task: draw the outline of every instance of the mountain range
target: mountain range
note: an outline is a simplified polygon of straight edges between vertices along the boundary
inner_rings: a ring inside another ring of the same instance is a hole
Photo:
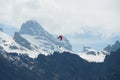
[[[29,21],[25,22],[27,23],[23,23],[21,28],[19,32],[15,32],[13,37],[10,36],[1,31],[0,34],[1,35],[0,38],[1,45],[0,46],[4,48],[3,49],[7,52],[14,52],[23,54],[27,54],[31,57],[33,58],[38,56],[38,54],[41,54],[39,53],[46,55],[52,54],[54,51],[63,52],[63,50],[72,50],[72,46],[67,39],[63,36],[63,40],[61,41],[58,40],[56,35],[53,35],[49,33],[41,27],[41,25],[36,21],[32,21],[33,20]],[[58,47],[61,46],[61,48]]]
[[[26,22],[22,24],[22,25],[19,31],[14,33],[14,34],[15,35],[11,36],[5,33],[4,30],[0,31],[0,41],[1,45],[0,46],[4,48],[3,49],[7,52],[11,52],[23,54],[27,54],[30,57],[34,58],[38,56],[38,54],[42,54],[46,55],[53,54],[53,52],[61,52],[59,53],[66,51],[73,53],[78,55],[84,59],[90,62],[103,62],[105,58],[105,56],[111,52],[110,49],[113,50],[112,48],[108,46],[103,50],[99,51],[96,50],[91,48],[92,47],[87,48],[89,47],[84,47],[83,51],[81,52],[76,53],[72,51],[72,46],[68,39],[64,36],[63,35],[63,39],[61,42],[58,38],[59,35],[55,35],[51,34],[44,29],[37,21],[33,20],[30,20]],[[115,48],[117,48],[114,50],[118,50],[116,49],[119,48],[119,41],[118,41],[111,47]],[[4,25],[3,24],[1,29],[2,29]],[[108,49],[109,47],[109,51]]]
[[[1,27],[0,32],[0,80],[119,80],[120,78],[120,69],[119,71],[120,65],[120,58],[119,60],[120,54],[120,43],[118,39],[115,43],[116,44],[105,46],[104,50],[98,51],[88,46],[84,46],[82,52],[74,53],[76,52],[72,51],[72,46],[68,39],[64,36],[62,41],[61,42],[58,38],[59,35],[54,35],[46,31],[37,21],[31,20],[22,24],[21,29],[17,32],[15,32],[13,36],[7,35]]]
[[[120,78],[120,49],[114,52],[111,52],[111,55],[107,55],[104,61],[105,62],[99,63],[89,62],[83,59],[77,55],[69,52],[62,52],[64,53],[54,52],[53,54],[45,56],[46,55],[40,54],[39,54],[37,58],[31,58],[27,55],[23,54],[18,55],[17,53],[9,53],[2,51],[2,48],[0,48],[0,80],[119,80]]]

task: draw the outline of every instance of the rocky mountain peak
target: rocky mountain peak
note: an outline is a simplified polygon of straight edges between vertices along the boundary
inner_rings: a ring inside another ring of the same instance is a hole
[[[28,21],[22,24],[22,26],[19,32],[20,34],[24,34],[35,35],[44,35],[45,33],[45,31],[42,27],[38,22],[34,20],[29,20],[31,21]]]
[[[118,39],[113,45],[108,45],[108,46],[104,48],[104,50],[109,52],[116,51],[120,48],[120,43]]]

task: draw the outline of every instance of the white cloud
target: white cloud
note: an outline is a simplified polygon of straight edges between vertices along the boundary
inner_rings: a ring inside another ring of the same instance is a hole
[[[10,24],[19,28],[20,28],[21,24],[27,20],[32,19],[34,19],[38,21],[43,25],[45,29],[52,33],[65,34],[70,34],[77,33],[81,34],[86,33],[86,32],[88,29],[94,32],[92,33],[95,34],[100,34],[103,38],[107,39],[112,37],[113,36],[118,36],[120,32],[120,1],[118,0],[0,0],[0,23],[9,24]]]

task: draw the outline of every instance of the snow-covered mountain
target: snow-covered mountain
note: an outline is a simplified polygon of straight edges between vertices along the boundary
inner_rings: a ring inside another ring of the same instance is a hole
[[[109,54],[109,52],[102,50],[103,51],[98,51],[90,47],[86,46],[84,46],[83,49],[83,51],[78,53],[77,54],[82,58],[90,62],[104,62],[105,56]]]
[[[39,34],[38,36],[37,32],[34,36],[31,31],[30,33],[32,34],[26,33],[22,34],[20,29],[20,32],[16,32],[14,35],[14,37],[12,37],[8,35],[1,31],[0,32],[0,45],[1,43],[0,47],[1,51],[0,49],[1,52],[2,50],[8,53],[14,53],[23,54],[27,54],[31,57],[33,58],[38,56],[38,54],[42,54],[47,55],[51,54],[55,51],[60,52],[64,52],[64,51],[76,54],[75,52],[72,52],[71,47],[69,42],[64,36],[63,41],[64,42],[59,42],[61,41],[57,40],[57,36],[54,36],[50,34],[49,35],[48,31],[46,35],[44,30],[44,34],[43,36]],[[84,47],[82,52],[78,53],[79,56],[84,59],[90,62],[103,62],[105,58],[106,54],[104,51],[97,51],[89,47]],[[30,28],[26,29],[26,30],[30,30],[28,29]],[[28,23],[27,21],[26,25]],[[51,39],[52,38],[54,39]]]
[[[23,54],[27,54],[31,57],[36,57],[38,55],[37,51],[34,51],[30,50],[16,42],[13,38],[13,37],[10,36],[5,33],[0,31],[0,46],[2,49],[0,51],[6,52],[9,53],[16,53],[20,54],[18,53]]]
[[[57,35],[56,37],[48,33],[48,34],[43,36],[37,35],[31,35],[26,33],[26,35],[24,32],[24,34],[16,32],[15,31],[14,37],[12,37],[8,35],[3,32],[0,31],[0,44],[2,45],[0,45],[3,49],[5,51],[9,53],[14,53],[27,54],[31,57],[33,58],[38,56],[38,54],[41,54],[39,53],[46,55],[52,54],[54,51],[63,52],[65,51],[76,54],[74,51],[73,53],[70,47],[69,48],[70,43],[69,45],[68,42],[66,41],[68,41],[65,37],[63,40],[63,44],[61,41],[60,43],[58,39],[57,41]],[[105,57],[105,54],[102,53],[105,53],[101,51],[99,52],[89,47],[84,47],[83,51],[77,54],[80,56],[80,57],[90,62],[103,62]],[[61,47],[58,46],[60,45]],[[26,30],[28,30],[27,28]],[[64,46],[65,44],[65,48]],[[54,39],[51,39],[52,38]],[[67,40],[64,40],[65,39]]]
[[[72,50],[72,46],[67,39],[63,36],[63,40],[61,41],[60,42],[57,38],[57,36],[55,36],[49,33],[41,27],[41,25],[36,21],[34,21],[30,20],[32,21],[27,21],[27,22],[23,24],[19,32],[15,32],[14,37],[12,37],[3,32],[2,33],[2,29],[1,27],[0,34],[0,47],[4,49],[3,50],[9,53],[14,53],[12,52],[23,54],[27,54],[31,57],[33,58],[38,56],[38,54],[42,54],[47,55],[51,54],[56,51],[57,52],[64,52],[66,50],[67,52],[67,50],[71,51]]]
[[[17,43],[26,48],[29,50],[34,51],[38,54],[41,54],[39,53],[46,55],[51,54],[56,51],[59,52],[63,52],[63,48],[65,50],[72,50],[72,46],[67,39],[63,36],[63,40],[61,41],[60,41],[56,38],[59,36],[55,36],[49,33],[45,30],[44,30],[40,24],[36,21],[30,20],[30,21],[25,22],[27,23],[23,23],[21,28],[19,32],[17,32],[14,34],[14,38],[13,38]]]
[[[78,53],[72,51],[72,46],[68,40],[63,36],[63,40],[61,42],[58,38],[59,35],[55,35],[51,34],[44,29],[37,21],[32,20],[28,21],[22,24],[21,28],[19,32],[15,32],[13,37],[10,36],[5,33],[4,32],[1,27],[0,32],[0,49],[3,51],[10,53],[14,53],[27,54],[31,57],[33,58],[38,56],[38,54],[42,54],[47,55],[52,54],[54,52],[59,52],[61,53],[66,51],[67,52],[68,52],[79,55],[82,58],[90,62],[103,62],[105,58],[106,55],[110,54],[111,51],[116,51],[120,46],[120,42],[118,41],[116,41],[116,43],[114,45],[106,47],[104,50],[100,51],[98,51],[89,47],[84,46],[83,49],[83,51]]]

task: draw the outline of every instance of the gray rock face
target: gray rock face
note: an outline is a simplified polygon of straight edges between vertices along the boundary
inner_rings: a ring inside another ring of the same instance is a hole
[[[92,48],[91,47],[85,46],[83,46],[83,52],[90,51],[88,50]]]
[[[113,46],[109,45],[103,49],[106,51],[111,52],[112,48],[112,47]]]
[[[114,51],[117,51],[120,47],[120,42],[117,40],[113,46],[112,46]]]
[[[88,46],[83,46],[83,51],[82,52],[86,53],[88,55],[96,55],[97,54],[96,51],[92,50],[92,48]]]
[[[14,45],[8,47],[11,49],[20,49]]]
[[[96,55],[96,52],[92,51],[87,52],[88,55]]]
[[[120,42],[118,40],[114,43],[116,44],[110,45],[108,45],[108,46],[104,48],[104,50],[109,52],[116,51],[120,48]]]
[[[22,34],[27,34],[35,36],[33,35],[40,35],[38,36],[42,35],[45,35],[44,30],[41,26],[37,21],[31,21],[33,20],[29,21],[25,22],[27,23],[23,23],[19,33]]]
[[[14,37],[13,39],[18,43],[23,46],[29,49],[33,49],[31,47],[31,45],[27,40],[20,36],[18,32],[15,32]]]

